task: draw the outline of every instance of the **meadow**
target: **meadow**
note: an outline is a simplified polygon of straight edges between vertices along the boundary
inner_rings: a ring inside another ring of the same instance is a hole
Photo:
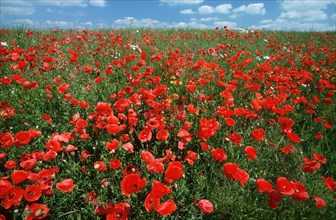
[[[336,219],[336,110],[336,36],[334,32],[282,32],[243,30],[231,30],[224,27],[213,30],[171,29],[73,30],[46,30],[4,29],[0,31],[0,219]]]

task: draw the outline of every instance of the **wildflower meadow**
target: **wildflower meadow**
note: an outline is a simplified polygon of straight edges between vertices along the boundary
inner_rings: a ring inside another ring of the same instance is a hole
[[[0,31],[0,219],[232,219],[336,219],[336,96],[336,36],[334,32],[279,32],[250,30],[238,31],[223,27],[212,30],[180,29],[148,29],[52,30],[4,29]]]

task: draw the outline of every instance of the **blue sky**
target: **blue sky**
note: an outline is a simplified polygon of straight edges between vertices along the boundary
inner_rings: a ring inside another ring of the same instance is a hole
[[[0,5],[0,27],[21,26],[32,28],[122,28],[126,27],[179,28],[206,28],[213,29],[217,27],[221,28],[227,26],[232,29],[239,28],[264,29],[275,30],[303,30],[336,31],[336,0],[247,0],[243,1],[239,0],[159,0],[149,0],[145,1],[137,0],[24,0],[1,0]]]

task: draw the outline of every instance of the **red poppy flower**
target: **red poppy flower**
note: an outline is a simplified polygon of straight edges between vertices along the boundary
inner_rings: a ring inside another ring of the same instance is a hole
[[[300,137],[294,132],[288,132],[290,133],[286,133],[287,137],[294,143],[300,143],[301,141]]]
[[[93,155],[89,154],[89,152],[87,150],[83,150],[82,152],[81,150],[80,161],[84,161],[88,159],[88,158],[92,156]]]
[[[226,137],[228,139],[234,143],[236,145],[240,145],[242,141],[242,137],[236,132],[234,132],[234,133]]]
[[[77,184],[73,184],[73,180],[71,179],[65,179],[62,181],[57,183],[56,186],[57,189],[64,193],[68,192],[72,190],[73,190],[76,185]]]
[[[155,173],[163,172],[164,171],[163,158],[159,158],[155,159],[146,166],[149,171]]]
[[[325,178],[326,177],[322,177],[324,182],[326,185],[329,191],[330,190],[332,191],[336,189],[336,182],[333,178],[329,177]]]
[[[124,202],[125,203],[119,203],[114,205],[112,211],[106,216],[106,220],[127,220],[130,210],[130,205],[128,203]]]
[[[288,154],[293,152],[293,148],[291,144],[288,144],[284,147],[279,148],[279,151],[287,155],[288,155]]]
[[[189,104],[187,107],[187,111],[191,113],[192,114],[198,115],[199,114],[199,110],[198,107],[194,107],[194,105],[193,104]]]
[[[309,199],[309,195],[306,191],[306,187],[301,183],[299,182],[295,182],[294,184],[293,182],[293,187],[295,192],[292,197],[294,199],[292,200],[299,201],[307,200]]]
[[[188,151],[187,153],[187,157],[186,155],[185,160],[189,163],[187,164],[193,165],[195,161],[196,161],[198,157],[197,153],[196,153],[192,151]]]
[[[317,170],[315,169],[319,169],[321,165],[320,164],[320,163],[314,160],[310,160],[309,158],[304,157],[303,160],[306,163],[304,164],[306,165],[302,166],[302,170],[306,172],[313,173]]]
[[[106,127],[107,131],[111,134],[115,134],[123,130],[124,128],[124,126],[120,125],[111,124],[107,124]]]
[[[34,158],[30,159],[28,159],[21,162],[20,161],[20,165],[19,163],[20,167],[26,170],[30,170],[34,168],[37,162],[38,161]]]
[[[244,153],[247,155],[248,159],[249,160],[253,160],[257,158],[257,151],[254,147],[250,146],[246,146],[244,149]]]
[[[208,200],[206,199],[202,199],[198,201],[198,208],[204,213],[212,213],[214,209],[213,204]]]
[[[178,137],[182,139],[182,140],[186,142],[190,142],[192,139],[192,135],[186,130],[182,128],[181,128],[178,133],[177,136]]]
[[[223,172],[227,178],[233,178],[233,174],[237,171],[238,167],[238,165],[234,163],[228,162],[230,163],[225,163],[223,166]]]
[[[251,136],[254,140],[259,141],[264,141],[265,133],[264,129],[260,128],[256,129],[251,132]]]
[[[146,125],[150,127],[151,130],[153,130],[159,127],[160,125],[159,119],[158,121],[156,118],[152,118],[150,119],[146,122]]]
[[[292,182],[288,180],[284,177],[279,177],[278,179],[277,177],[276,184],[276,190],[282,194],[285,195],[293,195],[295,191],[294,192],[293,184]]]
[[[150,212],[151,211],[160,204],[160,198],[155,197],[152,193],[149,193],[146,197],[144,202],[145,204],[145,208],[147,212]]]
[[[149,163],[153,161],[154,161],[155,158],[154,157],[152,153],[148,151],[145,150],[141,152],[141,156],[143,161],[147,163]]]
[[[122,172],[122,175],[125,176],[129,175],[130,174],[138,174],[139,172],[138,168],[136,166],[132,165],[127,165]]]
[[[202,151],[205,151],[210,150],[210,146],[205,142],[200,142],[200,144]]]
[[[271,183],[268,181],[264,179],[260,178],[256,180],[256,185],[259,191],[259,192],[263,193],[264,192],[269,192],[271,191],[273,187]]]
[[[60,93],[62,93],[66,91],[70,86],[69,84],[64,84],[60,85],[57,89],[57,92]]]
[[[269,200],[268,201],[268,206],[272,207],[273,208],[278,208],[278,204],[282,199],[282,195],[278,192],[275,190],[271,190],[270,192],[269,190],[268,196]]]
[[[233,118],[229,117],[227,118],[225,118],[225,122],[227,126],[232,127],[235,125],[235,120]]]
[[[46,148],[49,150],[56,151],[54,152],[59,152],[63,150],[62,145],[58,140],[50,139],[52,140],[48,140],[48,142],[46,144]]]
[[[49,150],[51,151],[46,152],[43,156],[43,160],[47,161],[52,159],[56,158],[57,154],[55,151]]]
[[[13,160],[8,160],[7,162],[6,160],[5,167],[7,169],[14,169],[16,166],[17,165],[15,161]]]
[[[105,145],[108,150],[112,151],[116,151],[119,145],[119,141],[116,139],[114,139],[110,142],[106,142],[106,145]]]
[[[175,181],[179,179],[183,176],[184,173],[183,168],[184,168],[182,163],[178,161],[174,161],[169,163],[165,173],[165,181],[170,184],[171,184]]]
[[[82,119],[78,119],[76,122],[76,127],[80,129],[84,129],[88,124],[88,122],[86,120]]]
[[[282,128],[282,132],[287,133],[291,132],[292,130],[293,124],[294,126],[294,122],[293,120],[289,118],[280,117],[279,116],[278,121],[280,124]]]
[[[314,159],[318,161],[323,164],[324,164],[328,161],[327,160],[323,155],[317,153],[313,153],[313,155],[312,155]]]
[[[29,176],[29,172],[22,170],[14,170],[11,175],[11,178],[14,183],[17,184],[24,182],[28,177]]]
[[[159,141],[163,141],[167,140],[169,136],[169,132],[168,131],[164,129],[160,129],[156,135],[157,140]]]
[[[227,155],[226,155],[224,150],[220,148],[216,148],[211,149],[212,156],[215,161],[222,162],[227,159]]]
[[[48,123],[51,123],[53,121],[51,117],[47,114],[42,114],[41,116],[43,120],[44,120]]]
[[[29,131],[23,132],[24,131],[16,133],[15,137],[17,141],[20,146],[22,145],[26,145],[29,144],[29,143],[31,139],[30,133]]]
[[[166,201],[157,206],[155,211],[159,213],[160,215],[165,216],[170,214],[175,211],[177,207],[176,206],[175,202],[172,200],[170,199]]]
[[[13,187],[5,196],[1,203],[5,209],[9,209],[11,206],[15,206],[19,205],[22,199],[24,190],[20,187]]]
[[[128,196],[133,193],[139,192],[146,184],[146,179],[144,178],[141,179],[140,175],[138,174],[130,174],[126,176],[125,176],[121,182],[121,186],[122,192],[125,196]]]
[[[65,151],[66,149],[66,152],[70,153],[75,151],[79,149],[73,145],[69,144],[67,145]]]
[[[112,159],[109,164],[110,169],[113,171],[119,168],[120,166],[121,168],[122,162],[118,159]]]
[[[26,187],[25,191],[24,192],[24,197],[27,201],[31,202],[36,201],[40,198],[42,191],[40,186],[38,185],[32,185],[34,186],[30,186]]]
[[[49,208],[46,205],[37,203],[33,203],[28,207],[29,211],[30,214],[28,215],[26,219],[28,220],[39,219],[43,219],[48,216],[49,212]]]
[[[249,178],[249,174],[245,171],[239,168],[233,173],[232,177],[236,180],[239,181],[242,186],[244,186],[245,185]]]
[[[160,198],[172,192],[170,188],[162,183],[156,180],[154,180],[152,187],[152,188],[151,192],[154,197],[159,198]]]
[[[14,137],[8,132],[0,134],[0,143],[2,144],[1,148],[8,148],[14,145],[14,141],[15,141]]]
[[[326,206],[326,202],[321,198],[317,196],[314,196],[315,204],[317,208],[321,208]]]
[[[7,180],[3,179],[0,179],[0,198],[3,198],[13,187],[12,183]]]
[[[98,172],[102,172],[106,171],[106,166],[107,168],[106,164],[102,161],[98,161],[94,162],[94,167]]]
[[[94,211],[96,215],[108,215],[108,214],[113,212],[114,208],[114,204],[111,202],[107,202],[103,204],[100,204],[96,205],[96,206]]]
[[[86,63],[83,69],[85,73],[89,73],[90,75],[93,71],[93,68],[91,67],[87,64]]]
[[[122,145],[122,148],[131,153],[135,152],[134,151],[134,147],[132,143],[128,142],[128,143]]]
[[[86,195],[85,200],[85,202],[88,203],[93,203],[91,204],[96,205],[97,203],[97,199],[98,197],[96,193],[94,192],[96,191],[91,191]]]

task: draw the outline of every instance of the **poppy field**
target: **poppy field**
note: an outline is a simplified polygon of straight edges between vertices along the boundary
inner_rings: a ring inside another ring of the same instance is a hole
[[[213,30],[171,29],[77,30],[26,30],[22,29],[0,30],[0,219],[297,219],[336,219],[336,96],[336,36],[334,32],[279,32],[244,30],[230,30],[225,27]]]

